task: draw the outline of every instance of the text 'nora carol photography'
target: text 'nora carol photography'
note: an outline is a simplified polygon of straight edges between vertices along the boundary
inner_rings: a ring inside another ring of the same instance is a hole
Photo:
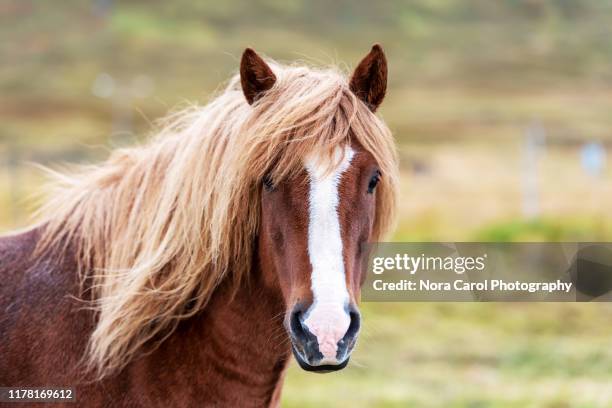
[[[565,243],[378,243],[369,248],[368,272],[362,295],[363,301],[567,301],[607,301],[611,283],[602,278],[612,271],[612,244]]]

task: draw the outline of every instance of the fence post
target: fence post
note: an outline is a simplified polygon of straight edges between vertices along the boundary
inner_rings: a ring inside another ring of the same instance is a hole
[[[538,122],[533,122],[526,128],[525,133],[523,151],[522,176],[522,211],[524,216],[529,219],[537,218],[540,214],[539,173],[538,168],[539,160],[545,144],[546,132],[544,127]]]

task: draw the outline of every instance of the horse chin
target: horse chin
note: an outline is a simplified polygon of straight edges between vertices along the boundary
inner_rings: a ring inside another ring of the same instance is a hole
[[[330,364],[324,365],[312,365],[306,362],[300,355],[292,345],[293,355],[302,369],[306,371],[318,373],[323,374],[341,370],[347,366],[350,358],[348,355],[345,360],[339,364],[335,365]]]

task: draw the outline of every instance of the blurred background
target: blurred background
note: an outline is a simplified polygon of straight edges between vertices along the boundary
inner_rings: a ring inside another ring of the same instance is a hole
[[[390,65],[388,95],[380,112],[395,134],[401,155],[402,185],[399,226],[393,238],[398,241],[606,241],[612,239],[612,219],[606,210],[612,201],[612,168],[606,163],[612,142],[612,0],[501,0],[325,1],[321,0],[127,1],[97,0],[61,1],[0,0],[0,233],[25,226],[35,205],[30,197],[40,189],[42,176],[32,163],[50,165],[103,160],[111,149],[145,140],[155,120],[191,100],[205,103],[236,70],[242,50],[248,46],[281,61],[303,60],[318,65],[338,64],[350,71],[376,41],[384,45]],[[302,372],[292,364],[282,399],[285,407],[345,406],[360,407],[606,407],[612,405],[612,308],[604,304],[546,304],[364,303],[364,331],[349,369],[324,376]]]

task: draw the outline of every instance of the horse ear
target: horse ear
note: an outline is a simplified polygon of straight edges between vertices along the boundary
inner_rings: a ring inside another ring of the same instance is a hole
[[[369,108],[374,113],[383,100],[386,92],[387,80],[387,61],[383,49],[379,44],[375,44],[367,56],[363,58],[353,73],[349,85],[351,91],[365,103]]]
[[[270,68],[260,56],[251,48],[247,48],[243,53],[240,66],[240,73],[242,89],[248,103],[253,104],[258,97],[273,86],[276,80],[276,77]]]

